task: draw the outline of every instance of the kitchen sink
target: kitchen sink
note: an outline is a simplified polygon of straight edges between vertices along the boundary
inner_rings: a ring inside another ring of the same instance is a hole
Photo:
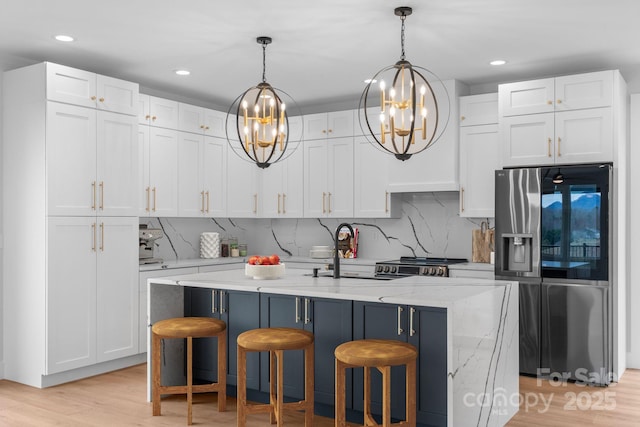
[[[357,279],[380,280],[384,280],[386,281],[395,279],[397,277],[381,276],[377,276],[366,274],[352,273],[346,272],[341,274],[341,278]],[[333,278],[333,272],[319,272],[317,275],[318,278]],[[313,277],[313,273],[307,273],[303,276]]]

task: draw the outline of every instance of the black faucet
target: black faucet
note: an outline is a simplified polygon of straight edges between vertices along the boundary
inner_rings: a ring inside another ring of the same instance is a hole
[[[347,223],[341,223],[337,228],[335,232],[334,249],[334,254],[333,277],[335,279],[340,279],[340,264],[338,250],[338,238],[340,231],[343,227],[347,227],[351,235],[351,239],[355,238],[354,237],[354,231],[351,225]]]

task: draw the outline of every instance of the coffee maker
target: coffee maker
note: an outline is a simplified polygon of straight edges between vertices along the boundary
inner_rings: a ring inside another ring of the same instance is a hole
[[[155,240],[162,238],[164,234],[162,229],[148,228],[147,225],[140,225],[139,232],[139,263],[144,264],[161,263],[164,261],[160,258],[154,257]]]

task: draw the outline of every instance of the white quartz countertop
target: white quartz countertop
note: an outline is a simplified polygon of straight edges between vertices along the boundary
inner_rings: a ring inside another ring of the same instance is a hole
[[[472,270],[485,271],[489,271],[493,272],[495,269],[495,265],[488,263],[480,263],[469,262],[465,263],[461,263],[448,265],[450,270]]]
[[[388,281],[345,277],[338,279],[330,277],[311,277],[309,270],[288,268],[282,279],[258,280],[246,276],[243,269],[232,270],[157,278],[148,281],[158,284],[257,292],[325,298],[377,302],[383,302],[447,308],[456,302],[487,292],[492,292],[514,282],[479,279],[459,278],[421,277],[416,276],[397,279]]]

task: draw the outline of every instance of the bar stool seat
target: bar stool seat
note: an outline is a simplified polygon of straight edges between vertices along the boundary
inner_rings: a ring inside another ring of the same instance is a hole
[[[271,424],[277,423],[278,427],[283,425],[283,410],[301,410],[305,412],[305,427],[312,427],[313,421],[314,399],[314,337],[312,333],[303,330],[291,328],[260,328],[247,331],[239,335],[237,339],[238,351],[237,422],[238,427],[246,426],[246,415],[252,413],[269,413]],[[269,351],[269,404],[248,404],[246,398],[246,352]],[[305,391],[304,399],[299,401],[284,403],[283,388],[283,359],[285,350],[304,350],[305,364]]]
[[[188,403],[187,424],[192,425],[192,393],[218,392],[218,411],[223,413],[226,409],[226,347],[226,323],[222,320],[204,317],[183,317],[181,318],[172,318],[159,321],[152,326],[152,392],[153,416],[161,415],[161,394],[186,394]],[[161,340],[172,338],[187,339],[187,384],[178,386],[162,386],[161,381]],[[217,337],[218,362],[217,366],[218,382],[209,384],[193,385],[193,373],[192,362],[193,358],[192,343],[192,338],[202,338],[205,337]]]
[[[370,386],[371,382],[370,369],[375,368],[381,372],[383,384],[382,397],[383,407],[382,426],[401,425],[416,426],[416,372],[417,348],[407,343],[393,340],[366,339],[347,342],[338,346],[334,352],[336,360],[335,427],[346,427],[345,377],[347,368],[364,367],[364,426],[378,426],[371,413],[371,393]],[[406,420],[392,424],[390,411],[391,405],[391,366],[397,366],[406,364]]]

